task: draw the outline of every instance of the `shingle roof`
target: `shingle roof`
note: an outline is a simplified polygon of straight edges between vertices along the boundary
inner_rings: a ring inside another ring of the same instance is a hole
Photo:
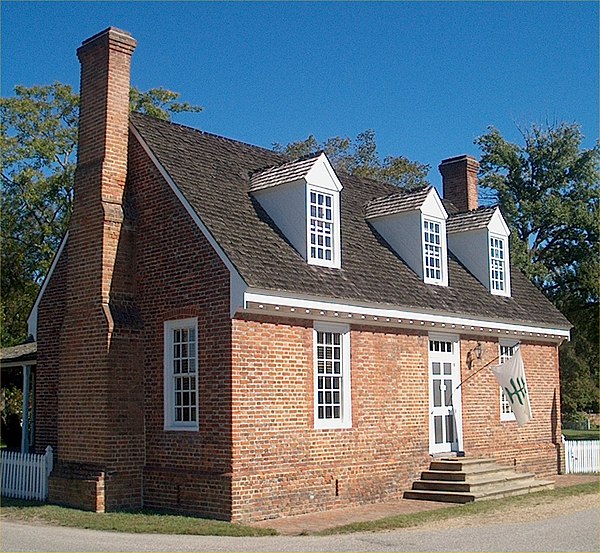
[[[447,232],[452,233],[479,229],[487,227],[496,210],[496,207],[483,207],[476,210],[451,214],[446,223]]]
[[[393,186],[337,172],[343,187],[341,194],[341,211],[342,269],[335,269],[309,265],[284,237],[249,191],[251,174],[270,165],[280,165],[290,159],[272,151],[134,113],[131,120],[138,132],[176,184],[247,284],[253,288],[353,302],[363,302],[516,323],[550,325],[556,328],[570,328],[569,323],[523,274],[513,268],[511,272],[512,297],[493,296],[453,255],[449,255],[449,287],[426,285],[392,250],[365,218],[363,208],[370,200],[395,193]]]
[[[368,202],[365,206],[365,218],[370,219],[382,216],[395,214],[418,209],[424,202],[432,187],[426,187],[413,192],[396,192],[382,197],[376,198]]]
[[[282,164],[257,171],[251,174],[250,179],[250,191],[254,192],[263,189],[294,181],[302,178],[307,174],[314,164],[319,154],[298,160],[286,162]]]
[[[12,363],[30,361],[35,360],[37,356],[37,342],[31,342],[15,346],[3,348],[0,351],[0,362],[5,363],[11,362]]]

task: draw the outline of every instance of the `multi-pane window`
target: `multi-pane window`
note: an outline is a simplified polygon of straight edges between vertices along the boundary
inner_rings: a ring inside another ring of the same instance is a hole
[[[197,336],[197,323],[196,318],[178,321],[170,321],[165,323],[165,353],[164,358],[165,368],[165,428],[176,429],[198,429],[198,359]]]
[[[351,417],[350,406],[349,346],[348,327],[316,324],[315,329],[315,427],[320,428],[337,428],[350,426]]]
[[[441,230],[441,223],[425,219],[424,218],[423,223],[424,255],[424,260],[425,278],[428,280],[441,281],[443,276],[442,271],[442,253]]]
[[[512,410],[511,405],[501,386],[500,388],[500,406],[501,420],[514,420],[514,414]],[[502,364],[513,356],[516,344],[511,344],[499,343],[499,364]]]
[[[310,259],[319,261],[332,262],[334,254],[334,230],[333,195],[315,191],[310,191],[310,219],[309,223],[310,241]]]
[[[505,292],[506,288],[506,277],[505,254],[504,240],[496,237],[490,237],[490,285],[492,291]]]

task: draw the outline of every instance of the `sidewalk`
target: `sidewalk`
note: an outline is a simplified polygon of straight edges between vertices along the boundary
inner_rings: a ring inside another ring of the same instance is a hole
[[[396,501],[358,506],[268,520],[258,522],[252,525],[259,527],[275,529],[281,535],[299,535],[303,533],[316,532],[330,528],[356,522],[374,520],[386,517],[459,506],[459,504],[401,499]],[[555,487],[563,487],[589,482],[600,481],[598,476],[592,475],[556,475],[555,480]]]

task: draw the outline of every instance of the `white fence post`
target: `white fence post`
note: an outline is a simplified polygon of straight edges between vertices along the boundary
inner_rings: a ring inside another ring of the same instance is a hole
[[[48,479],[53,467],[53,449],[48,446],[44,455],[4,451],[0,452],[1,481],[0,485],[2,495],[8,497],[43,501],[47,499],[48,491]]]

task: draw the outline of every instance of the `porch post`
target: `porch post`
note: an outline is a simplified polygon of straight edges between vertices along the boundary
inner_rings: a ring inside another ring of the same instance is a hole
[[[28,453],[29,449],[29,406],[30,384],[30,379],[31,365],[23,365],[23,390],[22,429],[21,452],[24,453]]]

